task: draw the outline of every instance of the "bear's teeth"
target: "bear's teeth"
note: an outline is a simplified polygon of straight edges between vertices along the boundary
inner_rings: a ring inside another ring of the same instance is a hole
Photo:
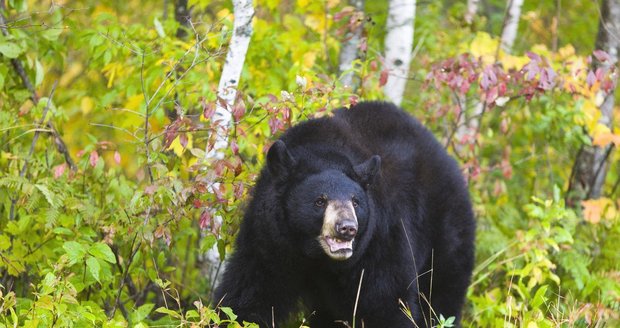
[[[353,240],[349,241],[346,241],[341,239],[328,236],[327,237],[326,235],[325,240],[329,247],[331,252],[335,252],[345,250],[352,250],[352,246]]]

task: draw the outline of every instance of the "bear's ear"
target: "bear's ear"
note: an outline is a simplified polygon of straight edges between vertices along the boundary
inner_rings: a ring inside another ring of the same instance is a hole
[[[368,160],[362,163],[357,165],[353,168],[355,173],[360,178],[363,188],[372,183],[373,179],[378,172],[381,166],[381,159],[379,155],[374,155]]]
[[[271,174],[275,176],[279,176],[286,175],[289,171],[296,164],[294,159],[288,150],[284,142],[278,139],[270,148],[267,155],[267,162],[268,168]]]

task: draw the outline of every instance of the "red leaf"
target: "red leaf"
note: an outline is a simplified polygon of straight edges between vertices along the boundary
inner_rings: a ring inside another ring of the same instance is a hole
[[[239,199],[240,198],[243,196],[244,188],[244,184],[241,182],[239,182],[234,184],[234,194],[235,198]]]
[[[598,61],[603,62],[610,61],[611,59],[608,53],[604,51],[599,49],[594,51],[593,54],[596,58]]]
[[[527,52],[526,54],[532,61],[539,62],[541,61],[541,57],[537,54],[532,52]]]
[[[188,138],[186,134],[184,133],[183,133],[179,135],[179,140],[182,147],[186,148],[186,147],[188,143]]]
[[[119,152],[117,151],[115,151],[114,156],[114,161],[118,164],[120,165],[121,163],[121,156]]]
[[[89,162],[92,167],[95,167],[97,164],[98,158],[99,160],[99,155],[96,150],[93,150],[90,154],[89,158]]]
[[[276,117],[271,117],[268,122],[268,124],[270,128],[271,134],[274,134],[278,132],[283,126],[283,124],[281,120]]]
[[[210,120],[213,116],[215,112],[216,108],[215,104],[212,102],[211,102],[207,104],[203,98],[201,101],[201,103],[203,110],[203,117],[208,120]]]
[[[56,179],[63,175],[67,167],[67,164],[65,163],[58,165],[53,168],[53,174]]]
[[[375,60],[374,60],[370,62],[370,66],[369,67],[371,71],[376,71],[378,67],[377,61]],[[428,73],[431,74],[433,73]]]
[[[382,70],[380,74],[379,85],[380,87],[384,86],[387,82],[388,78],[388,72],[385,68],[384,70]]]
[[[289,107],[284,107],[281,111],[282,117],[284,121],[290,124],[290,115],[291,111]]]
[[[154,194],[157,189],[157,186],[155,185],[150,185],[145,188],[145,194],[150,195]]]
[[[232,110],[232,114],[234,118],[234,120],[238,122],[243,116],[245,114],[246,110],[245,103],[241,100],[234,105],[234,106]]]
[[[200,218],[199,223],[200,229],[206,229],[209,225],[211,221],[212,217],[209,211],[208,210],[204,210],[201,215]]]
[[[593,71],[590,70],[587,75],[586,82],[588,86],[588,87],[592,87],[596,80],[596,77]]]
[[[230,145],[231,147],[231,149],[234,155],[238,155],[239,148],[238,145],[235,140],[233,140]]]

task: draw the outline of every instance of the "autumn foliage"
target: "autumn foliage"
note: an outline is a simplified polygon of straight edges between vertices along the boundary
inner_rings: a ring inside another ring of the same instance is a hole
[[[174,18],[174,1],[41,1],[3,0],[0,42],[0,326],[213,326],[236,319],[232,310],[209,303],[211,289],[221,268],[208,257],[229,255],[245,203],[274,136],[298,122],[365,99],[381,99],[388,74],[382,59],[386,4],[368,1],[365,14],[341,1],[255,1],[254,29],[229,126],[222,129],[214,112],[218,104],[217,87],[232,28],[232,5],[226,1],[191,1],[191,25],[183,25]],[[464,312],[464,326],[495,327],[616,326],[620,321],[620,246],[619,155],[620,135],[618,114],[610,126],[600,122],[602,97],[617,90],[618,66],[607,53],[593,48],[598,14],[597,2],[585,1],[558,10],[551,4],[524,4],[520,38],[511,54],[501,50],[498,37],[504,15],[504,1],[494,0],[470,24],[464,23],[465,6],[457,1],[434,1],[417,4],[415,51],[402,106],[426,124],[463,167],[478,218],[477,263]],[[576,157],[584,146],[608,147],[607,161],[611,164],[601,198],[591,199],[569,190]],[[337,57],[349,31],[362,25],[362,55],[350,69],[360,82],[355,90],[339,81]],[[226,133],[229,146],[211,157],[217,133]],[[546,22],[558,19],[562,29],[546,29]],[[436,326],[450,327],[449,318],[437,318]],[[312,313],[300,313],[297,327]],[[178,38],[179,28],[187,34]]]

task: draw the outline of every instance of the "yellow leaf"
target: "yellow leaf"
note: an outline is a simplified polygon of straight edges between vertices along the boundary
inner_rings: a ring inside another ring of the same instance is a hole
[[[525,66],[530,60],[527,56],[515,56],[508,54],[507,54],[502,51],[500,51],[499,59],[502,63],[505,69],[507,70],[512,69],[519,70]]]
[[[527,326],[527,328],[538,328],[538,325],[534,322],[529,322]]]
[[[143,99],[143,95],[139,94],[136,94],[138,95],[130,96],[127,100],[127,101],[124,106],[127,110],[128,109],[136,111],[140,109]]]
[[[187,148],[192,148],[193,144],[193,135],[191,134],[187,134],[187,146],[185,147],[182,146],[180,140],[180,136],[177,136],[173,141],[168,149],[172,149],[177,156],[181,156]]]
[[[478,32],[473,40],[470,45],[469,50],[472,55],[477,58],[481,57],[483,62],[485,65],[492,64],[495,60],[495,55],[499,44],[499,40],[491,37],[488,33],[484,32]]]
[[[340,0],[327,0],[327,5],[328,9],[331,9],[337,6],[340,2]]]
[[[59,84],[62,88],[70,84],[77,77],[82,74],[83,70],[83,68],[82,64],[73,62],[68,67],[62,75],[60,79]]]
[[[593,136],[593,139],[592,144],[596,146],[604,147],[612,143],[617,147],[620,146],[620,135],[609,132],[602,132]]]
[[[94,106],[94,102],[91,97],[83,97],[81,100],[80,108],[83,114],[85,115],[89,114],[92,110]]]
[[[229,10],[225,8],[225,9],[220,10],[216,15],[219,21],[226,17],[231,15],[231,14],[230,10]],[[230,18],[232,18],[231,16]]]
[[[116,63],[110,63],[105,66],[104,67],[102,71],[107,78],[108,78],[108,82],[107,87],[110,88],[114,85],[113,84],[115,77],[120,69],[122,68],[120,64]]]
[[[539,55],[542,57],[551,58],[552,54],[550,50],[548,49],[546,45],[542,44],[537,44],[533,46],[532,47],[530,51]]]
[[[317,55],[316,51],[311,51],[313,52],[306,52],[303,56],[303,67],[306,68],[312,68],[315,62]]]
[[[558,50],[558,55],[559,55],[561,59],[566,59],[575,55],[575,50],[573,46],[569,44],[563,47]]]
[[[582,107],[583,115],[583,120],[582,124],[586,126],[587,130],[591,132],[594,131],[599,123],[598,122],[601,114],[598,108],[595,104],[591,99],[585,99]]]
[[[311,14],[307,15],[305,21],[304,20],[305,25],[309,27],[313,30],[321,34],[325,32],[326,24],[326,15],[323,13],[317,13],[315,14]]]
[[[582,201],[584,220],[593,224],[598,224],[601,220],[601,218],[609,219],[606,212],[609,209],[613,209],[613,215],[616,211],[613,208],[613,202],[608,198],[600,198],[598,199],[588,200]]]

